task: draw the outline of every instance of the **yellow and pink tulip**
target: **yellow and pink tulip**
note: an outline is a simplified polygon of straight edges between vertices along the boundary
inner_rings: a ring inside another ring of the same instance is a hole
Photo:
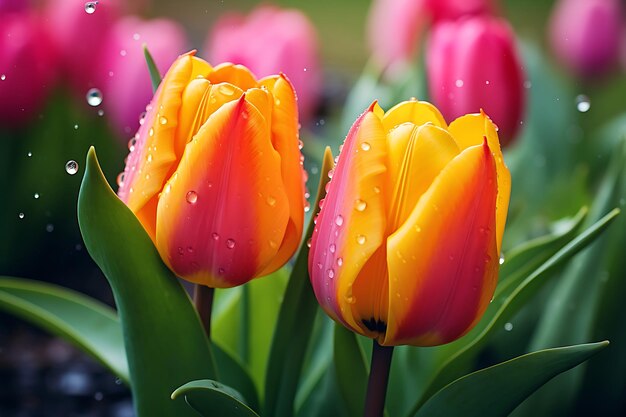
[[[377,340],[379,344],[389,346],[405,344],[423,346],[443,344],[459,338],[477,323],[491,300],[497,281],[501,243],[510,195],[510,175],[503,161],[496,127],[484,113],[462,116],[448,126],[439,111],[429,103],[413,100],[398,104],[386,113],[375,103],[356,121],[346,138],[313,234],[309,262],[311,281],[318,301],[330,316],[353,331]]]
[[[149,107],[141,128],[130,144],[131,151],[120,183],[119,196],[136,215],[156,245],[161,257],[174,273],[187,280],[212,287],[232,287],[277,270],[289,259],[298,247],[302,233],[305,201],[301,156],[298,144],[298,118],[295,92],[284,75],[269,76],[258,81],[246,67],[226,63],[215,67],[189,53],[178,58],[164,78]]]

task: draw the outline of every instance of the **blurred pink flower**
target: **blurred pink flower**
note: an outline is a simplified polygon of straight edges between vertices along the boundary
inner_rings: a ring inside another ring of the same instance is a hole
[[[432,15],[434,21],[447,20],[453,20],[464,17],[483,15],[492,15],[495,13],[497,6],[497,0],[428,0],[430,12]]]
[[[320,96],[321,82],[321,74],[319,66],[317,34],[314,26],[302,12],[294,9],[284,9],[268,6],[261,6],[252,11],[247,17],[233,13],[222,15],[210,33],[206,43],[206,48],[210,63],[214,65],[223,62],[230,62],[246,66],[259,78],[282,72],[286,75],[295,87],[301,120],[307,120],[313,115]]]
[[[374,57],[380,66],[386,68],[393,73],[394,69],[401,68],[405,63],[410,62],[416,52],[420,36],[429,18],[428,13],[428,4],[432,0],[373,0],[368,19],[368,41]]]
[[[56,76],[56,63],[53,48],[49,41],[49,36],[43,31],[40,19],[30,9],[20,12],[0,13],[0,122],[4,124],[16,125],[25,121],[34,114],[45,98],[53,83]]]
[[[28,9],[30,1],[26,0],[0,0],[0,13],[22,11]]]
[[[519,58],[512,29],[508,23],[501,19],[486,17],[475,17],[461,20],[443,22],[436,25],[433,30],[427,46],[427,74],[431,99],[449,122],[466,113],[476,113],[483,109],[498,126],[501,142],[505,145],[513,139],[518,130],[523,113],[525,97],[524,92],[522,63]]]
[[[107,33],[120,13],[120,6],[121,0],[108,0],[98,2],[95,11],[90,14],[86,12],[86,0],[48,0],[45,9],[45,14],[51,37],[59,52],[64,73],[77,95],[84,96],[90,87],[94,87],[96,81],[95,76],[98,63],[98,53],[107,37]]]
[[[624,22],[622,7],[619,0],[562,0],[555,6],[550,23],[550,39],[552,47],[556,54],[566,66],[579,75],[586,77],[602,74],[611,69],[616,63],[619,57],[619,50]]]
[[[144,54],[143,47],[145,43],[162,75],[177,57],[185,51],[188,43],[184,30],[178,23],[167,19],[142,20],[138,17],[128,16],[117,21],[109,33],[101,51],[98,68],[97,88],[101,90],[103,98],[102,105],[107,115],[120,134],[131,134],[138,130],[140,114],[144,111],[153,95],[149,73]]]

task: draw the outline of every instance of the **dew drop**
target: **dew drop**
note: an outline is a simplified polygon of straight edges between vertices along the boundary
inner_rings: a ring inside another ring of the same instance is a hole
[[[505,258],[504,255],[500,255],[499,262],[500,266],[501,265],[505,262]]]
[[[312,242],[311,238],[309,238],[306,243],[307,247],[307,248],[311,248],[312,244]]]
[[[104,114],[104,110],[100,109],[99,109],[97,113],[98,115],[98,116],[102,117]]]
[[[343,264],[343,258],[339,257],[338,257],[336,261],[337,265],[337,266],[341,267]]]
[[[121,172],[117,177],[116,182],[118,186],[119,187],[123,187],[124,183],[124,176],[125,178],[124,172]]]
[[[354,207],[356,211],[362,212],[367,208],[367,204],[364,200],[358,199],[354,201],[356,202],[355,203]]]
[[[97,2],[86,2],[84,6],[85,12],[88,14],[93,14],[96,10],[96,8]]]
[[[360,146],[360,148],[364,151],[369,151],[371,149],[371,145],[367,142],[362,142]]]
[[[186,193],[186,201],[190,204],[194,204],[197,202],[198,196],[196,192],[192,190]]]
[[[4,81],[5,79],[6,81],[6,76],[7,75],[4,74],[0,75],[0,80]]]
[[[336,246],[335,244],[331,244],[329,247],[329,250],[331,254],[334,254],[336,251]]]
[[[35,199],[39,199],[40,196],[39,193],[35,193],[34,196]]]
[[[24,213],[20,212],[18,215],[19,219],[24,219],[25,215]]]
[[[576,107],[579,112],[584,113],[590,110],[591,105],[589,97],[585,95],[581,94],[576,97]]]
[[[233,86],[226,84],[221,84],[218,88],[219,93],[220,93],[226,96],[231,96],[233,95],[235,90],[234,90]]]
[[[274,249],[277,247],[277,243],[273,240],[269,240],[269,242],[268,243],[271,248]]]
[[[70,160],[66,163],[65,168],[66,172],[71,175],[75,175],[78,171],[78,169],[79,167],[77,162],[73,160]]]
[[[226,247],[229,249],[233,249],[235,246],[235,241],[232,239],[227,239],[226,243]]]
[[[373,191],[377,194],[379,194],[381,191],[380,187],[376,186],[374,186]]]
[[[32,157],[32,152],[28,152],[27,155],[28,157]]]
[[[341,226],[343,225],[344,220],[342,216],[343,215],[337,215],[335,219],[335,224],[340,227]]]
[[[327,274],[330,279],[333,279],[335,275],[335,271],[331,268],[327,270]]]
[[[304,212],[306,213],[310,211],[311,207],[311,205],[309,201],[306,201],[304,205]]]
[[[275,197],[271,196],[268,196],[266,200],[267,204],[271,207],[275,207],[277,201]]]
[[[356,239],[357,243],[361,245],[365,244],[366,240],[366,236],[364,235],[357,235]]]
[[[97,88],[92,88],[87,91],[86,98],[87,102],[90,106],[95,107],[99,106],[102,102],[103,101],[103,97],[101,91]]]
[[[74,130],[78,130],[79,126],[78,124],[74,124]]]
[[[168,122],[167,118],[163,116],[162,115],[159,119],[159,123],[162,125],[166,125]]]
[[[211,234],[213,235],[212,236],[213,240],[217,241],[218,239],[219,241],[219,234],[215,232]]]
[[[506,324],[505,322],[504,329],[507,331],[511,331],[513,328],[513,324],[509,322],[507,322]]]

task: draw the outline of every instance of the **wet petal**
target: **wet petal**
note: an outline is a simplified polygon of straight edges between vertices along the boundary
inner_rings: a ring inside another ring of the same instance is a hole
[[[273,149],[265,119],[257,109],[242,96],[238,101],[226,103],[210,117],[186,148],[179,165],[160,198],[157,213],[157,246],[162,257],[171,269],[187,280],[215,287],[228,287],[239,285],[260,274],[276,254],[288,223],[289,213],[287,197],[280,174],[281,156]]]
[[[384,343],[388,345],[402,344],[429,345],[441,344],[458,338],[468,330],[482,314],[490,301],[497,281],[498,255],[496,244],[495,210],[497,194],[496,165],[491,151],[486,143],[466,149],[445,168],[422,197],[407,221],[388,240],[389,290],[389,325]]]
[[[386,112],[383,118],[383,124],[386,131],[388,131],[403,123],[410,122],[416,125],[422,125],[427,123],[431,123],[437,126],[445,128],[447,125],[443,117],[437,108],[428,102],[414,100],[410,100],[398,104]]]

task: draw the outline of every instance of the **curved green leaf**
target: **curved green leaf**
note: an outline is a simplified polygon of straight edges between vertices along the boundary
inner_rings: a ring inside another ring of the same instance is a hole
[[[340,324],[335,324],[334,341],[334,364],[339,390],[348,410],[350,416],[358,417],[363,415],[363,409],[365,402],[369,370],[365,355],[357,339],[356,334],[348,330]]]
[[[506,416],[532,393],[555,376],[583,362],[607,346],[608,342],[603,342],[587,344],[544,350],[527,354],[485,369],[472,373],[456,380],[439,391],[425,403],[415,415],[415,417],[478,417],[489,416],[493,417]]]
[[[144,44],[143,47],[145,60],[148,67],[153,93],[157,90],[162,78],[151,54],[150,53],[146,44]]]
[[[303,243],[296,259],[284,296],[274,334],[266,374],[264,415],[276,417],[288,417],[293,415],[295,410],[294,402],[298,386],[299,377],[301,372],[318,305],[310,284],[308,273],[308,255],[309,251],[307,245]],[[334,165],[331,150],[326,148],[321,172],[320,182],[314,208],[318,210],[320,200],[324,194],[326,184],[329,180],[327,173]],[[304,239],[306,243],[313,232],[314,224],[312,220],[308,226]],[[314,211],[313,218],[317,215]]]
[[[465,337],[441,348],[446,349],[457,348],[452,355],[441,367],[432,379],[419,401],[413,408],[411,415],[437,391],[469,370],[473,361],[480,349],[497,329],[501,329],[512,316],[555,275],[552,272],[587,246],[597,238],[619,214],[619,209],[615,209],[609,213],[570,242],[531,274],[506,298],[493,300],[483,318],[488,324],[473,330]]]
[[[216,416],[225,417],[258,417],[258,415],[245,404],[241,394],[232,388],[218,382],[209,379],[191,381],[176,389],[171,395],[172,400],[176,400],[178,397],[183,396],[188,405],[201,415],[208,417]]]
[[[0,308],[21,318],[29,321],[52,333],[64,338],[94,357],[124,382],[129,383],[129,378],[123,337],[116,311],[106,305],[74,291],[46,283],[17,278],[0,277]]]
[[[208,341],[199,318],[187,294],[171,271],[163,264],[154,245],[135,216],[113,192],[102,174],[93,147],[87,154],[86,168],[79,195],[78,208],[79,224],[87,250],[106,276],[113,290],[123,330],[135,407],[139,416],[182,416],[194,414],[185,405],[170,400],[170,394],[178,387],[191,380],[217,377]]]

